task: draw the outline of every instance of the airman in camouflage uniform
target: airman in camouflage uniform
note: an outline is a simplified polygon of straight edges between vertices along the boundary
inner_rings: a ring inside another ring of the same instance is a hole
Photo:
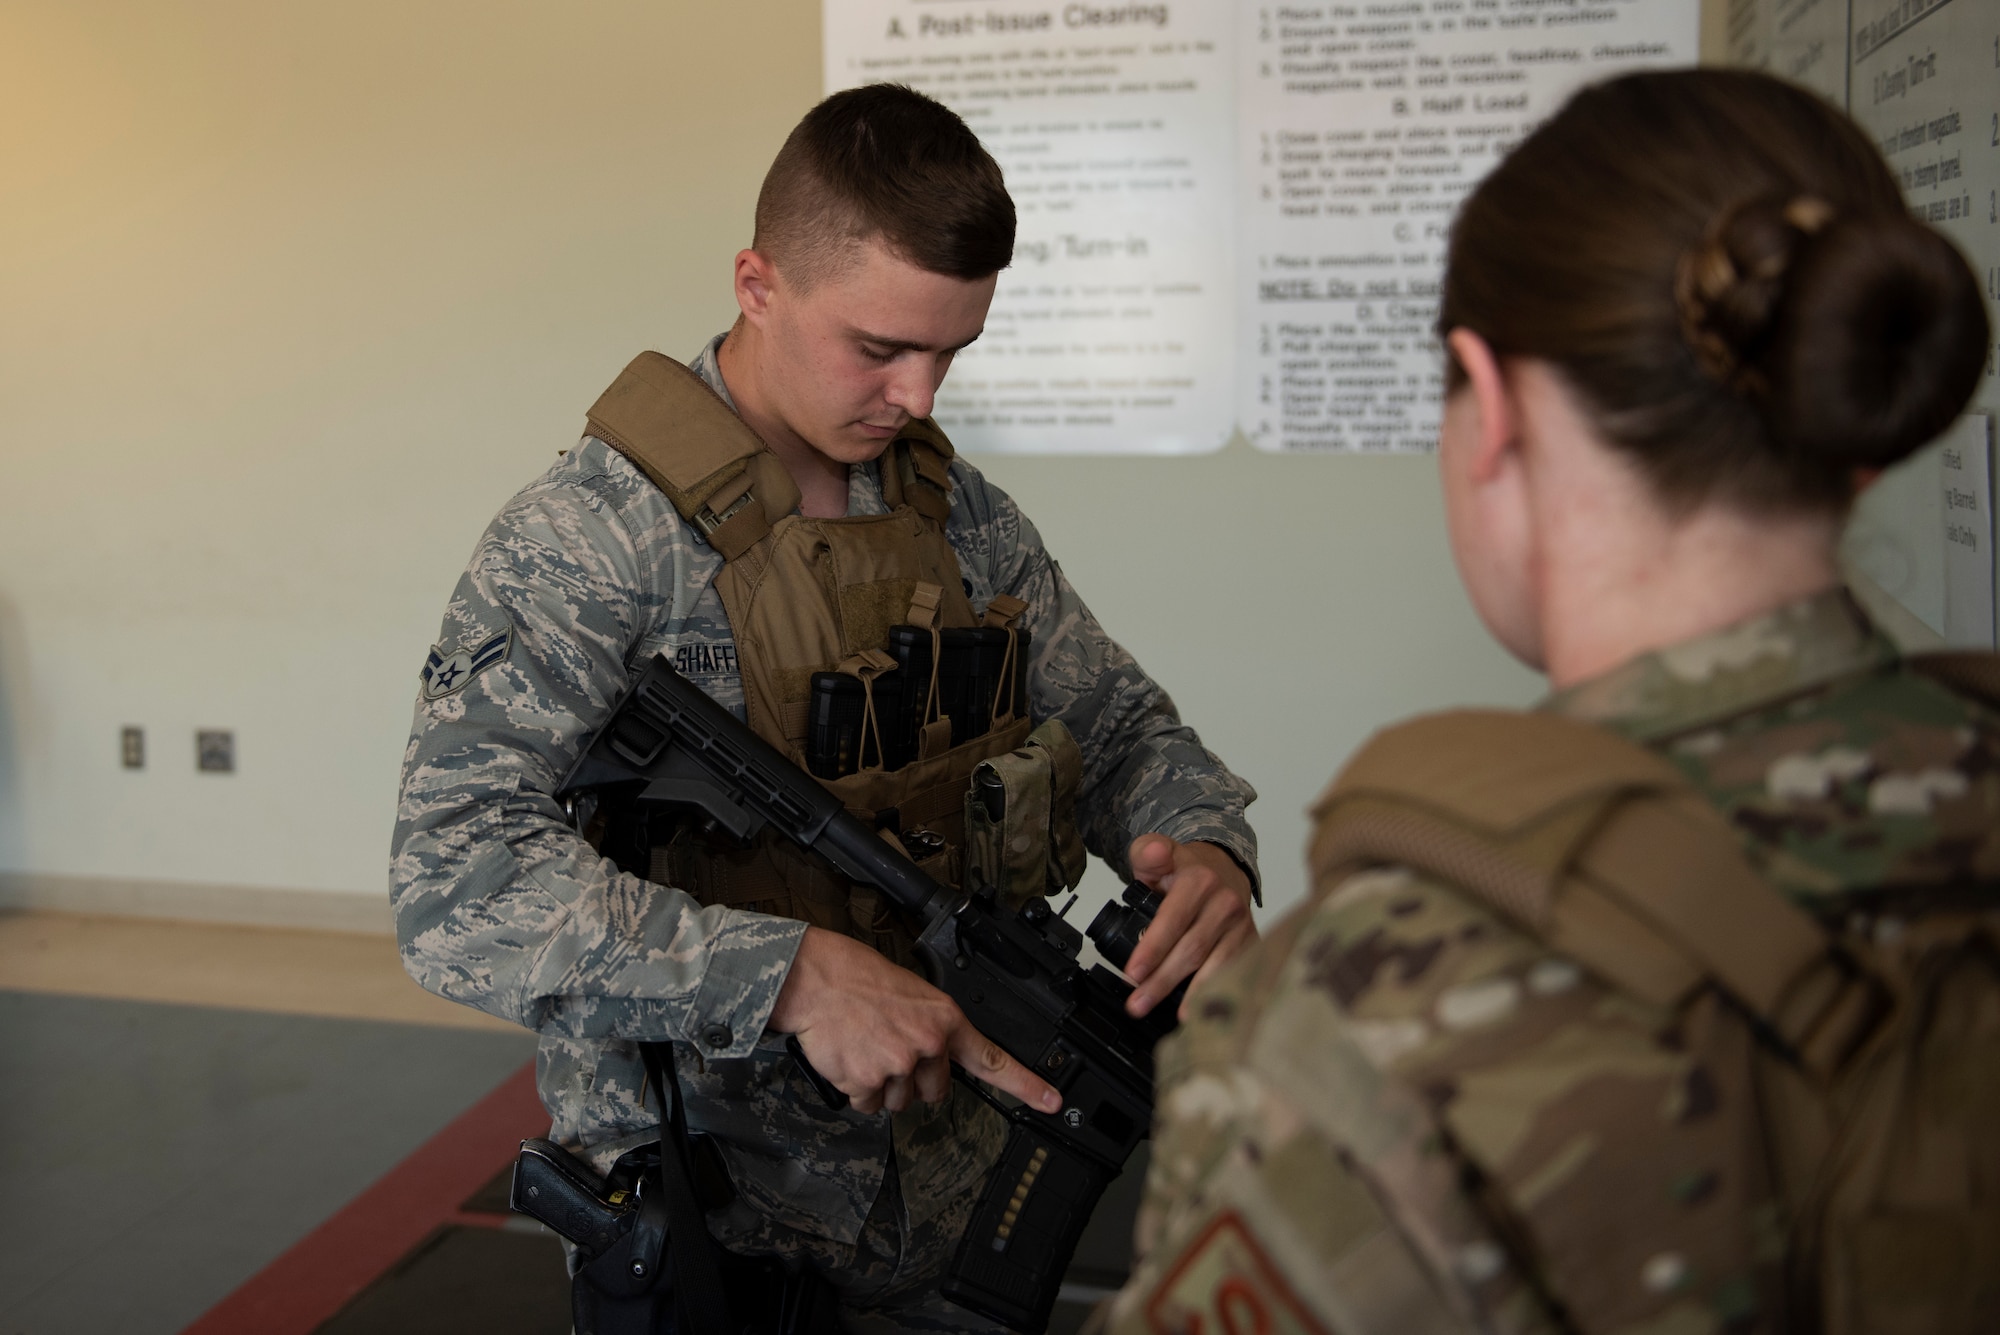
[[[737,1190],[737,1203],[710,1219],[717,1238],[733,1248],[809,1255],[834,1276],[849,1307],[894,1306],[936,1278],[1003,1137],[1001,1121],[969,1096],[873,1116],[827,1109],[766,1026],[805,924],[696,902],[683,892],[622,874],[573,831],[551,795],[589,734],[657,653],[742,717],[743,695],[729,623],[714,582],[723,562],[625,455],[589,436],[505,506],[486,531],[454,593],[427,667],[405,758],[391,888],[406,967],[427,988],[539,1032],[538,1084],[558,1141],[583,1151],[599,1168],[658,1134],[658,1104],[643,1095],[638,1040],[673,1038],[691,1126],[715,1138]],[[1256,845],[1243,811],[1255,793],[1203,747],[1161,688],[1101,629],[1012,500],[961,459],[954,461],[948,534],[975,609],[1006,593],[1028,604],[1021,622],[1031,634],[1030,713],[1067,724],[1084,757],[1079,818],[1089,848],[1123,871],[1128,840],[1145,831],[1216,844],[1251,869]],[[849,470],[849,514],[886,513],[875,464]],[[691,366],[727,402],[715,338]],[[972,1320],[956,1308],[936,1321],[960,1329]],[[897,1324],[924,1324],[924,1315],[903,1311]]]
[[[1496,640],[1557,687],[1536,718],[1464,710],[1392,728],[1363,750],[1321,801],[1309,902],[1192,995],[1193,1018],[1159,1050],[1159,1122],[1134,1280],[1104,1314],[1118,1335],[1558,1331],[1605,1335],[1987,1331],[1995,1328],[1996,1173],[2000,834],[2000,661],[1983,654],[1903,661],[1840,585],[1837,538],[1859,488],[1945,430],[1978,386],[1991,331],[1976,275],[1945,238],[1915,219],[1870,137],[1810,91],[1751,71],[1686,69],[1630,73],[1581,90],[1490,170],[1455,213],[1435,326],[1449,356],[1437,461],[1452,554],[1472,605]]]
[[[1767,1297],[1782,1248],[1770,1193],[1745,1166],[1725,1092],[1677,1040],[1673,1017],[1606,986],[1458,887],[1396,869],[1376,869],[1316,887],[1310,902],[1204,987],[1190,1022],[1160,1049],[1160,1125],[1138,1237],[1144,1263],[1108,1315],[1113,1332],[1338,1332],[1343,1335],[1576,1329],[1650,1335],[1769,1329]],[[2000,715],[1910,670],[1842,590],[1652,653],[1554,694],[1542,708],[1612,729],[1671,758],[1733,822],[1755,867],[1789,898],[1830,924],[1894,934],[1896,896],[2000,877]],[[1746,1219],[1767,1229],[1769,1269],[1739,1274],[1730,1240]]]

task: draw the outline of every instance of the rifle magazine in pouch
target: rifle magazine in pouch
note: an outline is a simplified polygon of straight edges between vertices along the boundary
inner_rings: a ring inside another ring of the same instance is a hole
[[[1074,815],[1081,770],[1081,755],[1064,725],[1052,719],[1033,730],[1024,745],[976,765],[965,803],[967,889],[994,888],[1001,903],[1017,910],[1033,898],[1075,886],[1083,874],[1085,853]]]
[[[861,766],[866,720],[865,687],[859,679],[832,672],[817,672],[812,675],[805,749],[806,767],[817,779],[833,779],[857,771]]]
[[[811,674],[805,752],[808,770],[821,780],[832,780],[864,769],[899,770],[914,757],[914,738],[910,731],[904,675],[894,658],[884,651],[868,651],[845,660],[834,670]]]
[[[950,720],[952,743],[956,746],[986,734],[996,721],[996,705],[1004,708],[1017,693],[1011,683],[1014,664],[1023,656],[1014,650],[1017,632],[1006,628],[982,626],[943,629],[937,672],[940,713]]]

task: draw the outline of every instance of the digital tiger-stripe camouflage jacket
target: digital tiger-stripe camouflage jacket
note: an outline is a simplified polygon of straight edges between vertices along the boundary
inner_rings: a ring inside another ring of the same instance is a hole
[[[674,1039],[692,1125],[718,1138],[742,1201],[722,1230],[748,1246],[792,1235],[850,1244],[875,1200],[893,1147],[910,1228],[977,1183],[998,1146],[999,1122],[968,1096],[893,1116],[828,1111],[764,1028],[804,928],[798,922],[694,902],[687,894],[621,873],[570,829],[551,794],[588,736],[655,654],[662,654],[740,718],[743,698],[731,632],[714,580],[723,563],[634,465],[602,441],[587,437],[504,506],[480,540],[446,610],[439,640],[426,662],[405,760],[392,858],[391,891],[405,967],[426,988],[539,1032],[539,1086],[559,1141],[586,1150],[600,1166],[655,1133],[657,1114],[642,1104],[637,1040]],[[950,465],[954,487],[947,531],[975,609],[1004,592],[1027,602],[1031,713],[1066,722],[1085,758],[1079,821],[1091,850],[1122,870],[1129,840],[1148,831],[1216,843],[1254,869],[1256,844],[1243,812],[1255,793],[1203,747],[1164,692],[1099,626],[1013,502],[961,458]],[[873,464],[850,471],[850,514],[885,512]],[[714,340],[692,366],[726,399]]]

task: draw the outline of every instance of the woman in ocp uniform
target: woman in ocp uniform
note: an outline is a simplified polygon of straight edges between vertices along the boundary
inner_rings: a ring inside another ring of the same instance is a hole
[[[1135,1279],[1108,1313],[1117,1332],[1740,1331],[1966,1331],[2000,1329],[2000,980],[1993,906],[2000,901],[2000,670],[1987,655],[1905,659],[1844,590],[1835,545],[1857,492],[1947,427],[1966,406],[1988,354],[1988,325],[1977,281],[1947,240],[1911,217],[1885,163],[1858,126],[1811,94],[1758,74],[1687,71],[1633,75],[1585,90],[1494,169],[1455,221],[1439,324],[1450,360],[1439,464],[1456,563],[1482,620],[1510,652],[1548,674],[1553,693],[1531,714],[1449,713],[1388,730],[1366,745],[1320,803],[1310,902],[1194,997],[1188,1027],[1161,1051],[1161,1116]]]

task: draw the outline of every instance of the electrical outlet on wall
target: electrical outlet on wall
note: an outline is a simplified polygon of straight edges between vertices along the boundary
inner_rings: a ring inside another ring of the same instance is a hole
[[[196,750],[197,770],[204,772],[229,773],[234,771],[235,764],[233,731],[220,729],[203,729],[196,732]]]
[[[120,746],[121,763],[124,768],[134,770],[143,769],[145,765],[145,736],[143,726],[126,726],[121,729]]]

